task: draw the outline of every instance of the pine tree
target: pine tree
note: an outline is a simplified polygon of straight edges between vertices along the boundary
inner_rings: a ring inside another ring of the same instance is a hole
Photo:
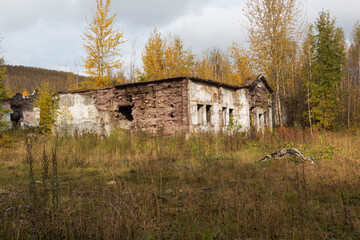
[[[344,34],[341,28],[336,28],[336,22],[334,18],[331,18],[329,12],[321,11],[315,25],[316,32],[313,38],[312,46],[313,62],[311,69],[310,94],[309,100],[311,105],[311,114],[312,122],[319,127],[327,129],[335,127],[337,119],[339,115],[340,104],[339,100],[340,96],[340,82],[345,72],[345,57]]]
[[[88,56],[84,60],[84,67],[86,71],[92,78],[83,84],[85,88],[98,88],[107,86],[112,84],[112,80],[109,74],[121,69],[122,63],[118,58],[120,55],[120,45],[125,42],[123,40],[123,34],[113,27],[113,25],[116,14],[112,16],[107,16],[109,15],[111,0],[96,0],[96,13],[92,21],[87,28],[84,34],[84,46]]]

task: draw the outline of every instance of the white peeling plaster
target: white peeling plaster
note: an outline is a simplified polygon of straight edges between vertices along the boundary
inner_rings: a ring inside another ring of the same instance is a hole
[[[246,91],[243,89],[236,90],[224,88],[219,88],[213,85],[209,85],[205,83],[194,82],[189,79],[189,106],[190,132],[207,131],[213,131],[217,132],[221,131],[226,131],[229,127],[229,112],[231,108],[233,111],[234,129],[239,129],[239,131],[247,131],[250,127],[249,104],[246,95]],[[210,116],[211,116],[209,124],[206,118],[206,105],[211,106]],[[198,105],[203,105],[202,110],[198,111]]]
[[[23,113],[23,118],[20,124],[21,128],[28,127],[39,127],[40,114],[40,110],[38,107],[34,107],[32,111],[28,111],[24,110]]]
[[[56,131],[61,132],[67,132],[72,134],[76,132],[94,132],[108,135],[111,130],[110,118],[109,113],[103,112],[98,111],[95,105],[95,100],[89,95],[83,95],[74,93],[72,94],[61,94],[58,96],[59,112],[57,119],[56,125],[57,127]]]

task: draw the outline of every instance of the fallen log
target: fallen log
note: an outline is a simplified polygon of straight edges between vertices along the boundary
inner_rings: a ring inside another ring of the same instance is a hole
[[[313,165],[314,163],[314,162],[311,157],[305,157],[298,149],[294,148],[284,148],[286,149],[281,149],[271,154],[267,155],[258,161],[260,162],[264,162],[271,158],[275,158],[278,159],[282,158],[286,156],[291,156],[298,157],[305,161],[310,161]]]

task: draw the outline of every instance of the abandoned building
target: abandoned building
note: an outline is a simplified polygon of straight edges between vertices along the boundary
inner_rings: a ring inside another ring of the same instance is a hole
[[[179,77],[153,81],[124,84],[100,89],[66,92],[60,92],[54,97],[58,98],[59,110],[56,125],[56,131],[72,133],[77,132],[95,132],[107,135],[115,128],[127,130],[131,132],[141,131],[156,133],[172,134],[176,132],[183,132],[188,133],[208,131],[217,132],[233,130],[247,131],[254,126],[258,131],[262,131],[273,126],[273,92],[263,74],[250,79],[240,86],[235,86],[208,80],[190,77]],[[10,107],[12,111],[11,120],[21,126],[38,126],[39,110],[33,106],[34,98],[25,98],[20,94],[10,100]]]

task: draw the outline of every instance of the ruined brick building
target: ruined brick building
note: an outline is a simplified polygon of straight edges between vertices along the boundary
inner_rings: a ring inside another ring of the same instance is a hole
[[[97,132],[103,134],[109,134],[113,128],[125,129],[131,132],[140,131],[169,134],[180,132],[190,133],[202,131],[220,132],[229,130],[229,128],[241,131],[247,131],[252,126],[260,131],[273,126],[272,94],[273,92],[262,74],[250,79],[240,86],[235,86],[208,80],[190,77],[179,77],[153,81],[132,83],[99,89],[58,93],[55,97],[58,98],[59,110],[55,131],[72,133],[76,131],[81,132]],[[30,99],[26,100],[17,98],[11,105],[13,121],[23,126],[37,126],[38,109],[34,108]]]

